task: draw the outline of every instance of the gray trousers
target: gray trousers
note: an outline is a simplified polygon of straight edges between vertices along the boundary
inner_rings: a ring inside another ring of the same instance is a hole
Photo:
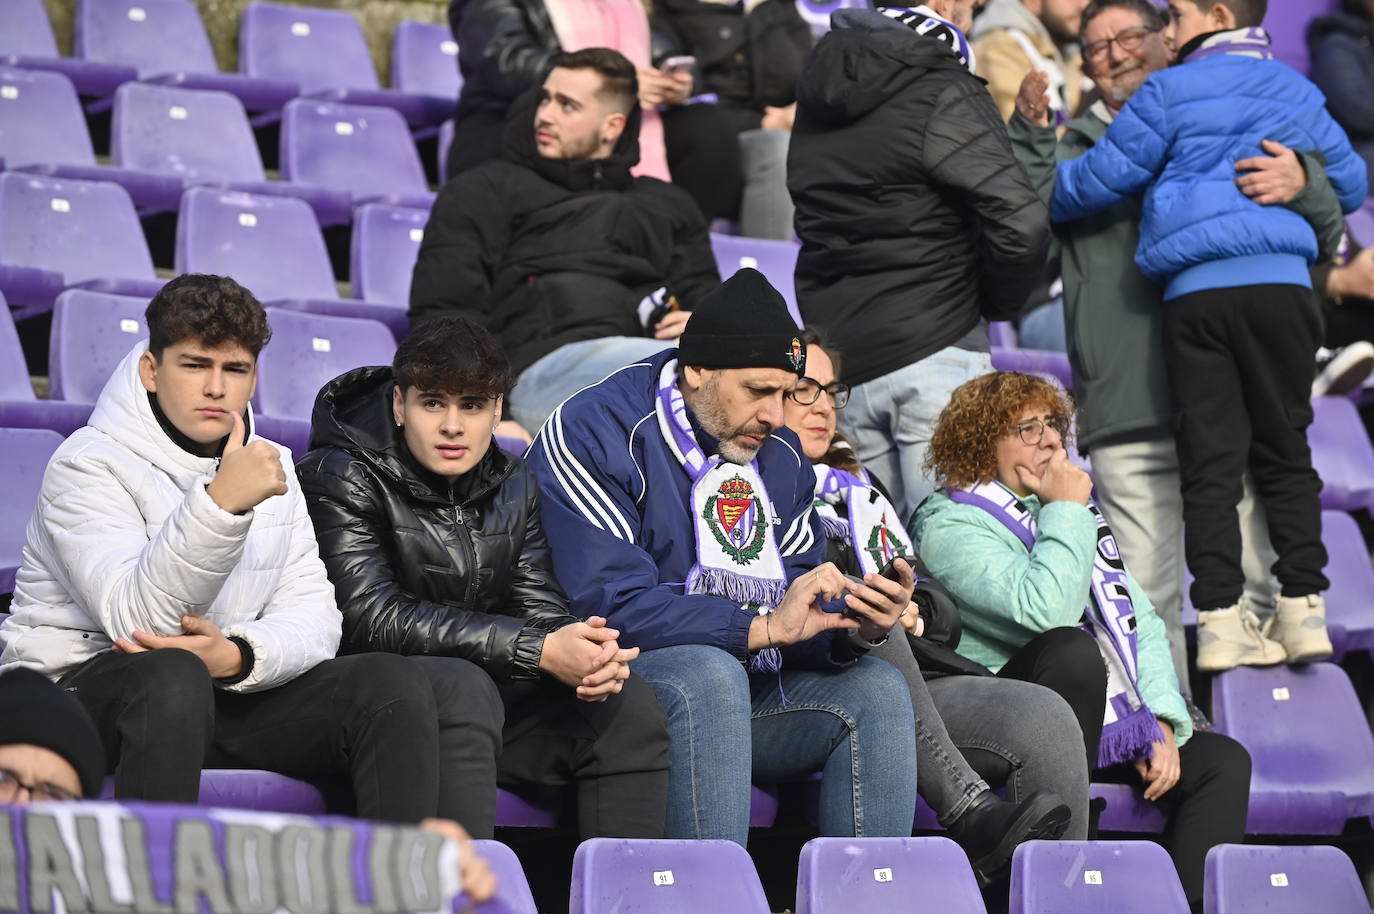
[[[895,666],[906,679],[916,720],[918,792],[946,826],[960,816],[971,800],[993,783],[1006,786],[1007,799],[1018,802],[1035,790],[1050,790],[1070,806],[1072,817],[1064,839],[1087,838],[1088,776],[1081,729],[1071,708],[1054,690],[1019,680],[974,676],[951,676],[925,681],[903,631],[895,628],[888,642],[869,653]]]
[[[1090,455],[1099,504],[1111,528],[1126,567],[1150,600],[1166,628],[1182,695],[1191,697],[1182,614],[1185,562],[1181,487],[1174,438],[1162,437],[1149,440],[1094,447]],[[1252,609],[1264,619],[1273,612],[1277,587],[1269,570],[1277,559],[1268,538],[1267,525],[1247,474],[1244,483],[1244,495],[1237,509],[1242,538],[1242,566],[1245,576],[1245,594]]]

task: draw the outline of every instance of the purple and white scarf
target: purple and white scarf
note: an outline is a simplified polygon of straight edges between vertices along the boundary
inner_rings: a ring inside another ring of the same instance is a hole
[[[1197,48],[1187,55],[1186,62],[1192,62],[1224,54],[1249,57],[1257,59],[1274,59],[1270,37],[1264,29],[1259,26],[1218,32],[1211,35],[1201,42]]]
[[[864,574],[876,573],[896,556],[914,556],[915,551],[901,523],[897,511],[868,478],[865,470],[862,476],[818,463],[814,467],[816,478],[814,509],[828,540],[849,540]]]
[[[656,410],[660,433],[692,481],[690,506],[694,521],[696,559],[685,583],[686,593],[722,596],[765,615],[781,602],[787,590],[786,574],[774,531],[776,515],[755,461],[742,465],[704,454],[688,421],[686,405],[677,386],[678,366],[674,359],[663,366],[658,383]],[[751,659],[750,668],[756,671],[780,670],[781,654],[775,647],[761,650]]]
[[[907,26],[920,35],[932,38],[947,45],[951,51],[971,73],[975,73],[975,59],[973,49],[963,32],[951,22],[938,15],[935,11],[923,5],[912,7],[891,6],[879,5],[876,12]]]
[[[1094,637],[1108,671],[1106,711],[1097,762],[1098,768],[1149,757],[1153,742],[1164,739],[1156,718],[1139,692],[1135,612],[1129,594],[1125,568],[1111,530],[1097,506],[1090,503],[1088,507],[1097,522],[1097,544],[1089,595],[1080,627]],[[1031,551],[1036,539],[1036,518],[1009,489],[996,480],[963,489],[949,487],[944,490],[952,501],[982,508],[1002,523]]]

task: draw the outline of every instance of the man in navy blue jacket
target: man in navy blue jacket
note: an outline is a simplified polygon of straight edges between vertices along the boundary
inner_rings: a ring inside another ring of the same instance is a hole
[[[642,648],[635,669],[654,689],[667,714],[672,745],[667,833],[671,837],[727,838],[743,844],[747,836],[751,778],[765,783],[823,772],[819,824],[823,835],[909,835],[916,796],[913,714],[903,681],[893,668],[863,655],[883,641],[911,600],[912,570],[899,560],[899,580],[847,578],[823,559],[824,543],[811,509],[815,477],[794,433],[784,426],[782,401],[805,370],[805,348],[780,296],[757,271],[745,269],[701,300],[681,338],[680,347],[627,366],[564,402],[544,425],[528,456],[544,495],[542,515],[557,571],[578,616],[603,615],[622,633],[621,644]]]

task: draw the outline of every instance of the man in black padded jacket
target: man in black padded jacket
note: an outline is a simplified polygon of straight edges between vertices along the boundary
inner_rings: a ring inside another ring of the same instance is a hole
[[[514,105],[507,123],[505,156],[458,175],[442,189],[427,224],[413,274],[409,311],[413,327],[437,314],[462,313],[498,335],[519,381],[507,411],[532,433],[565,397],[621,367],[672,345],[687,317],[687,310],[666,310],[670,297],[687,309],[720,282],[703,215],[683,190],[656,179],[631,176],[630,169],[638,160],[639,109],[634,65],[613,49],[594,48],[557,56],[543,84]]]
[[[497,786],[552,788],[577,784],[581,836],[661,837],[666,806],[668,756],[664,717],[650,688],[627,668],[639,649],[621,649],[603,618],[577,619],[555,577],[540,520],[538,486],[523,461],[492,445],[510,375],[509,364],[493,336],[464,318],[450,315],[422,325],[398,348],[393,367],[356,368],[327,384],[314,408],[311,449],[296,466],[324,562],[344,618],[340,653],[387,652],[414,656],[419,663],[439,664],[447,692],[463,698],[441,704],[441,809],[478,837],[492,836]]]
[[[921,467],[934,422],[956,386],[991,369],[985,320],[1008,320],[1022,307],[1042,269],[1049,242],[1048,213],[1011,152],[1004,124],[982,80],[973,75],[973,54],[964,35],[979,0],[933,0],[918,9],[841,10],[833,15],[833,29],[818,43],[801,77],[788,166],[801,250],[796,271],[797,300],[805,323],[818,327],[846,358],[843,379],[853,390],[840,424],[864,466],[888,483],[896,506],[905,518],[934,487]]]

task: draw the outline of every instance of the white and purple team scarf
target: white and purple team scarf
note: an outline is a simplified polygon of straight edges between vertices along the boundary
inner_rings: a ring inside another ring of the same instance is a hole
[[[1164,739],[1156,718],[1140,694],[1135,614],[1129,594],[1125,568],[1111,530],[1097,506],[1090,503],[1088,507],[1097,522],[1097,545],[1089,594],[1080,627],[1094,637],[1108,669],[1107,701],[1097,762],[1098,768],[1149,757],[1153,742]],[[949,487],[944,490],[952,501],[981,508],[1005,525],[1030,551],[1036,540],[1036,519],[1014,494],[1000,482],[992,481],[964,489]]]
[[[951,51],[971,73],[975,72],[975,61],[973,49],[962,31],[951,22],[943,18],[929,8],[923,5],[912,7],[886,6],[880,5],[876,10],[881,14],[907,26],[917,33],[934,39],[947,45]]]
[[[418,828],[334,817],[313,817],[169,804],[130,804],[79,802],[0,807],[0,910],[22,914],[56,911],[143,912],[313,911],[446,914],[463,900],[459,878],[460,849],[456,842]]]
[[[1250,27],[1218,32],[1205,39],[1197,48],[1187,55],[1186,62],[1192,62],[1210,57],[1226,54],[1266,60],[1275,58],[1271,48],[1271,38],[1262,27]]]
[[[677,385],[678,363],[674,359],[663,366],[658,383],[656,410],[660,433],[692,481],[690,509],[694,520],[696,559],[685,583],[687,593],[721,596],[766,615],[781,602],[787,590],[785,570],[773,528],[777,525],[772,505],[755,461],[740,466],[714,455],[708,457],[699,446],[687,417],[687,408]],[[775,671],[781,668],[781,653],[774,647],[757,652],[749,663],[751,671]]]
[[[816,478],[814,509],[828,540],[849,540],[864,574],[879,572],[889,561],[899,556],[911,557],[915,554],[911,541],[902,527],[896,509],[869,480],[864,470],[862,476],[818,463],[814,467]]]

